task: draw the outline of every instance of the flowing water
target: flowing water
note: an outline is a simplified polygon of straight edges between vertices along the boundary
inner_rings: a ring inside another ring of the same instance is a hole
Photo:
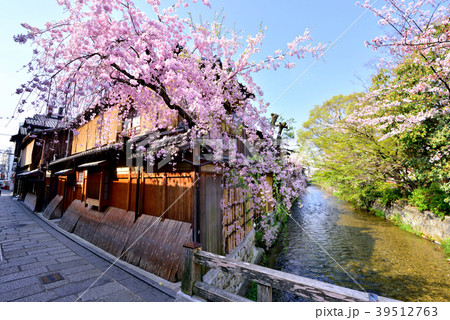
[[[402,230],[390,222],[364,211],[358,210],[326,193],[317,187],[311,185],[302,202],[302,209],[296,206],[292,212],[293,219],[289,219],[286,230],[282,235],[276,246],[269,251],[269,267],[302,276],[362,291],[362,290],[402,301],[450,301],[450,265],[445,258],[441,249],[437,244]],[[274,291],[274,301],[306,301],[301,298],[285,292]]]

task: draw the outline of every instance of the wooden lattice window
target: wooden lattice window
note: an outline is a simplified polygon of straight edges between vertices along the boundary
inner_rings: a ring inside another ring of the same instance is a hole
[[[82,185],[83,183],[84,176],[84,172],[82,171],[78,171],[76,174],[76,184],[78,185]]]

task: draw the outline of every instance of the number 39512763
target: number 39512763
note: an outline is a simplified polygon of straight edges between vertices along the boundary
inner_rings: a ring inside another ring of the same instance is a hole
[[[376,316],[391,316],[396,317],[394,316],[409,317],[425,316],[436,317],[438,314],[437,307],[376,307]]]

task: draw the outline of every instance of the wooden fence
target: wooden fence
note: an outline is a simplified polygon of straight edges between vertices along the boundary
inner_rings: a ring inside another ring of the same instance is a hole
[[[231,188],[227,189],[224,189],[223,194],[224,209],[223,210],[223,221],[224,247],[226,253],[230,253],[253,229],[254,215],[253,204],[248,194],[244,188]]]
[[[272,288],[274,288],[292,293],[314,301],[328,301],[339,302],[346,301],[353,302],[357,301],[364,302],[395,302],[395,300],[323,282],[299,276],[252,264],[229,258],[201,250],[200,244],[190,243],[184,246],[183,272],[181,289],[186,294],[191,295],[196,294],[210,301],[222,302],[223,301],[249,301],[249,300],[211,286],[201,281],[201,272],[202,266],[210,268],[217,268],[222,271],[243,277],[258,284],[257,295],[257,300],[261,302],[268,302],[272,301]]]
[[[228,188],[223,190],[223,235],[225,252],[229,253],[252,231],[256,220],[261,217],[255,210],[251,194],[242,187],[238,187],[234,188]],[[268,213],[273,211],[273,205],[266,202],[265,207],[263,210]],[[273,178],[267,175],[266,180],[268,186],[273,187]]]

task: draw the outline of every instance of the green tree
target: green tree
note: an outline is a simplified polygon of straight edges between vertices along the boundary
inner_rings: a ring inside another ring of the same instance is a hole
[[[346,121],[347,117],[359,108],[359,100],[363,94],[353,94],[345,96],[336,96],[311,110],[309,119],[303,124],[303,128],[298,131],[298,138],[303,152],[308,154],[309,162],[318,169],[314,176],[314,181],[326,186],[334,188],[339,196],[360,206],[369,206],[373,200],[379,193],[381,188],[386,188],[386,181],[391,181],[401,186],[408,179],[407,170],[404,166],[400,152],[395,140],[389,139],[380,141],[380,135],[375,129]]]
[[[408,56],[397,68],[390,70],[382,70],[373,79],[373,83],[369,93],[365,98],[366,106],[383,105],[373,114],[365,117],[365,121],[371,118],[375,120],[384,119],[381,127],[378,122],[374,122],[371,127],[377,128],[379,133],[391,140],[395,140],[397,145],[403,156],[403,164],[408,170],[408,181],[406,185],[409,191],[419,189],[428,194],[439,194],[439,202],[444,199],[446,203],[450,203],[450,164],[449,160],[450,146],[450,111],[448,105],[442,102],[448,100],[447,92],[440,90],[435,90],[431,87],[424,87],[421,81],[424,77],[433,75],[433,71],[425,64],[419,64],[417,59]],[[350,117],[353,123],[358,123],[357,119],[363,112],[358,111]],[[445,212],[449,214],[448,210],[435,209],[434,212],[441,214]],[[429,207],[439,207],[434,204]],[[446,208],[447,204],[441,204]]]
[[[309,158],[310,164],[318,169],[313,179],[320,184],[334,188],[339,196],[360,206],[369,206],[375,198],[381,196],[383,203],[387,204],[401,197],[405,198],[409,196],[412,204],[420,203],[422,208],[427,208],[440,215],[450,214],[450,164],[449,160],[450,146],[450,113],[445,111],[448,107],[439,105],[444,100],[441,93],[430,90],[417,90],[421,79],[432,71],[419,64],[412,59],[405,59],[404,63],[392,70],[382,70],[373,77],[371,87],[368,93],[336,96],[311,110],[309,119],[297,133],[302,152]],[[428,116],[426,110],[441,110],[438,115]],[[375,111],[366,112],[368,108],[372,109],[377,105],[384,105]],[[360,121],[361,117],[365,117],[364,122]]]

